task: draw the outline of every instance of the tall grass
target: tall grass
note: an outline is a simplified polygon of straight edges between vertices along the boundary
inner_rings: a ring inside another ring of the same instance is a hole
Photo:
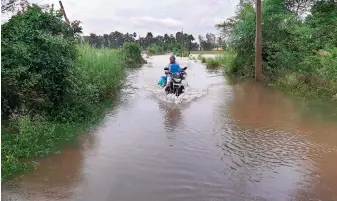
[[[88,45],[83,45],[79,50],[80,55],[78,69],[86,75],[90,84],[95,86],[98,90],[100,98],[105,99],[110,97],[116,93],[121,87],[123,83],[124,69],[124,63],[118,50],[100,49],[96,49]]]
[[[200,51],[196,50],[198,51],[191,51],[191,54],[222,54],[225,52],[222,50],[210,50]]]
[[[236,73],[237,69],[236,68],[235,61],[236,55],[234,53],[230,52],[226,52],[226,53],[222,55],[222,56],[218,58],[219,62],[223,68],[224,72],[227,74],[232,74]]]
[[[216,69],[221,65],[219,59],[217,58],[207,58],[206,61],[206,67],[209,69]]]
[[[2,155],[1,159],[2,179],[9,179],[37,164],[33,161],[32,157],[41,157],[57,151],[61,144],[72,139],[75,135],[83,132],[104,115],[107,106],[106,101],[117,96],[117,94],[123,83],[124,73],[124,63],[119,52],[115,50],[101,50],[86,46],[81,46],[79,49],[79,55],[77,64],[71,81],[74,86],[72,98],[68,100],[67,104],[58,110],[57,114],[53,116],[41,116],[37,117],[21,116],[14,117],[8,122],[2,123],[1,147]]]
[[[212,58],[206,58],[201,56],[200,58],[202,63],[206,63],[205,64],[208,69],[216,69],[220,67],[222,67],[225,73],[230,74],[234,73],[236,72],[235,65],[234,60],[235,62],[235,54],[230,52],[223,52],[223,54],[221,55],[217,55],[216,57]]]

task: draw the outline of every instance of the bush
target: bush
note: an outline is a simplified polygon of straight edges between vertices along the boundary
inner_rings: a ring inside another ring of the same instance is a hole
[[[164,52],[162,47],[155,44],[151,44],[147,49],[148,56],[149,55],[163,54],[163,52]]]
[[[218,59],[216,58],[210,58],[206,59],[206,67],[209,69],[215,69],[219,67],[220,65],[220,63]]]
[[[181,53],[181,48],[179,45],[178,47],[174,47],[173,50],[173,54],[176,55],[180,55]]]
[[[226,52],[226,53],[219,57],[219,61],[220,63],[223,67],[224,72],[227,74],[233,74],[237,73],[237,66],[235,64],[236,56],[235,54],[230,52]]]
[[[138,67],[142,64],[146,63],[146,61],[142,58],[141,53],[141,48],[139,44],[135,42],[126,42],[128,43],[124,43],[121,52],[122,56],[126,65],[127,66],[132,68],[137,67]]]
[[[189,57],[189,52],[186,50],[182,50],[180,44],[178,44],[177,47],[174,47],[173,50],[174,55],[178,56]]]
[[[29,164],[21,163],[19,159],[40,156],[44,156],[51,152],[63,142],[71,139],[77,133],[88,125],[103,114],[106,106],[101,103],[108,99],[116,98],[117,94],[123,83],[124,73],[124,68],[120,53],[112,50],[101,50],[86,46],[81,46],[79,49],[79,55],[76,66],[73,70],[71,79],[72,87],[72,96],[68,95],[67,102],[64,104],[50,116],[43,117],[37,116],[33,118],[28,116],[19,116],[14,119],[13,118],[8,122],[3,123],[2,132],[2,178],[9,178],[18,173],[28,169]]]
[[[77,64],[73,72],[72,81],[72,96],[68,96],[69,98],[65,104],[53,115],[53,118],[60,122],[84,122],[93,117],[97,113],[97,104],[108,99],[115,99],[119,90],[120,90],[123,84],[123,79],[125,75],[124,66],[124,62],[119,51],[104,49],[97,49],[87,45],[79,46],[79,56],[77,60]]]
[[[2,133],[1,137],[2,143],[1,149],[2,155],[2,178],[7,178],[12,176],[22,171],[27,170],[29,164],[21,163],[19,159],[22,157],[27,157],[44,156],[48,154],[51,150],[63,140],[69,140],[72,136],[73,133],[71,132],[73,128],[69,125],[64,125],[48,122],[40,118],[33,120],[27,116],[21,116],[23,117],[18,117],[15,121],[11,121],[9,125],[5,128],[2,128]]]
[[[2,99],[2,125],[1,146],[2,156],[1,160],[2,178],[8,179],[25,170],[35,163],[23,163],[21,159],[39,156],[44,156],[53,151],[63,142],[69,140],[104,114],[106,107],[105,101],[118,97],[118,92],[123,83],[125,65],[135,65],[144,62],[138,44],[132,43],[126,43],[121,51],[97,49],[85,45],[81,46],[76,46],[76,34],[72,27],[64,23],[58,14],[45,13],[37,6],[29,7],[27,11],[11,18],[8,23],[2,25]],[[76,31],[81,29],[77,26]]]
[[[262,52],[263,70],[264,78],[269,81],[281,83],[280,86],[284,87],[288,86],[299,91],[306,91],[320,95],[330,96],[335,93],[336,73],[337,69],[336,58],[337,38],[335,37],[337,29],[337,4],[333,1],[318,1],[307,7],[310,11],[304,20],[300,20],[299,13],[293,11],[297,10],[296,5],[290,4],[285,5],[284,0],[267,0],[263,2],[262,10],[263,14],[262,31]],[[242,2],[239,6],[236,16],[219,25],[223,33],[229,40],[229,45],[235,52],[235,57],[231,65],[227,65],[225,69],[227,73],[248,77],[254,77],[255,45],[255,10],[251,3],[246,3]],[[322,55],[323,51],[327,54]],[[295,83],[294,78],[298,79]]]
[[[65,91],[69,91],[71,87],[69,80],[72,70],[75,66],[77,51],[75,43],[75,34],[72,27],[63,22],[59,15],[43,12],[38,6],[28,7],[27,12],[21,13],[11,18],[6,24],[2,25],[1,39],[1,48],[2,58],[1,67],[2,75],[1,79],[2,83],[2,94],[1,98],[2,104],[2,116],[6,118],[11,114],[27,114],[31,115],[52,113],[54,109],[65,103]]]

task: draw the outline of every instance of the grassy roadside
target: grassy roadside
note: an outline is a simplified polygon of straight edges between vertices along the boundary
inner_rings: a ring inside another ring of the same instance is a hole
[[[337,81],[332,79],[327,79],[314,74],[304,75],[301,73],[289,70],[287,71],[280,71],[273,73],[268,72],[268,71],[264,73],[264,82],[280,89],[289,93],[301,96],[308,97],[323,97],[334,100],[337,100]],[[254,67],[244,69],[239,71],[235,64],[236,55],[232,52],[227,52],[219,57],[212,58],[208,58],[200,57],[199,59],[205,64],[208,69],[216,69],[221,68],[225,74],[234,76],[241,79],[250,78],[254,78]],[[328,61],[329,65],[332,61],[331,56],[327,55],[318,56],[320,62],[316,64],[317,67],[321,66],[323,69]]]
[[[208,51],[191,51],[191,54],[202,54],[200,55],[205,54],[215,54],[219,55],[224,53],[224,51],[220,50],[210,50]]]
[[[263,24],[262,56],[263,72],[264,79],[266,83],[271,83],[277,87],[302,96],[322,96],[332,99],[337,99],[337,39],[335,36],[337,32],[337,5],[335,1],[317,1],[312,4],[306,6],[302,9],[308,11],[308,15],[302,16],[297,11],[293,13],[283,1],[277,0],[267,0],[262,2]],[[239,5],[235,15],[217,26],[221,31],[229,39],[226,44],[229,49],[233,50],[236,54],[231,65],[225,67],[225,71],[240,77],[254,77],[255,45],[255,9],[253,5],[249,3],[243,3]]]
[[[113,50],[101,50],[86,46],[80,46],[79,51],[78,64],[76,68],[75,75],[76,79],[81,79],[82,83],[86,83],[86,86],[81,89],[82,91],[75,104],[68,105],[54,117],[45,117],[41,116],[32,118],[28,116],[21,116],[14,118],[2,125],[2,145],[1,149],[2,153],[2,179],[9,179],[37,165],[34,161],[32,157],[41,157],[58,151],[59,148],[64,142],[72,140],[76,135],[83,133],[103,117],[105,112],[112,104],[111,100],[118,97],[118,93],[123,84],[125,64],[121,56],[120,52]],[[107,100],[110,103],[106,104]]]
[[[1,62],[1,88],[2,92],[1,101],[1,135],[1,149],[2,155],[1,160],[2,180],[10,179],[36,165],[33,161],[33,157],[41,157],[57,151],[64,142],[69,141],[75,136],[84,132],[99,119],[103,116],[106,109],[112,105],[114,99],[118,98],[118,94],[123,84],[126,67],[138,67],[145,62],[141,55],[140,46],[134,42],[125,42],[120,50],[96,49],[87,45],[79,45],[78,41],[81,28],[77,22],[68,24],[62,19],[62,13],[45,11],[36,5],[28,7],[26,11],[13,16],[9,21],[1,25]]]

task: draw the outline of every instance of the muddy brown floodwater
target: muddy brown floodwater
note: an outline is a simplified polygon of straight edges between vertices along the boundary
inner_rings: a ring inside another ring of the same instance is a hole
[[[184,66],[188,66],[188,83],[190,87],[181,100],[175,103],[168,99],[156,85],[158,78],[162,75],[169,56],[154,56],[149,59],[149,63],[140,69],[128,72],[128,83],[124,90],[122,99],[115,109],[109,113],[98,127],[88,134],[81,136],[75,144],[66,148],[58,155],[53,155],[39,160],[40,164],[36,171],[27,173],[21,177],[2,184],[2,200],[30,200],[43,201],[47,200],[110,201],[233,201],[256,200],[277,201],[300,200],[306,201],[310,200],[337,201],[337,104],[320,101],[311,101],[295,98],[278,91],[250,82],[236,82],[226,78],[218,71],[208,71],[201,63],[187,60],[177,60]]]

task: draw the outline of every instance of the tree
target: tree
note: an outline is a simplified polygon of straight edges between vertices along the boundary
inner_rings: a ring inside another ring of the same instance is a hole
[[[208,45],[207,47],[211,49],[213,49],[215,46],[216,41],[216,37],[215,34],[209,33],[207,33],[206,36],[207,41]]]
[[[309,26],[313,28],[312,38],[314,38],[316,46],[312,48],[317,49],[326,49],[334,47],[337,47],[337,36],[336,38],[337,32],[337,3],[332,0],[326,1],[319,1],[312,6],[311,10],[311,14],[307,17],[306,21]]]
[[[182,49],[197,50],[199,47],[198,43],[193,42],[195,39],[192,34],[177,32],[175,35],[171,34],[158,35],[154,37],[152,33],[148,32],[145,37],[139,37],[138,39],[134,38],[137,36],[136,32],[123,34],[122,32],[114,31],[109,34],[97,35],[92,33],[88,36],[83,36],[83,41],[88,43],[93,46],[97,48],[111,48],[116,49],[121,48],[124,43],[128,42],[137,41],[140,46],[143,50],[147,50],[152,52],[154,54],[170,51],[176,50],[180,53]]]
[[[217,49],[218,51],[219,47],[224,49],[224,50],[226,49],[222,47],[225,47],[223,45],[224,43],[221,36],[217,38]]]
[[[188,51],[189,49],[189,55],[192,48],[192,41],[194,41],[195,40],[193,36],[193,34],[192,36],[191,34],[187,36],[187,38],[189,42],[188,45],[189,43]]]
[[[62,16],[56,13],[45,12],[37,5],[28,6],[26,12],[20,13],[14,16],[6,23],[1,26],[2,30],[1,34],[2,58],[1,67],[2,75],[1,79],[2,83],[2,114],[7,115],[11,113],[20,112],[34,116],[36,114],[50,114],[56,109],[66,102],[68,96],[72,89],[72,84],[68,80],[71,78],[77,56],[76,39],[75,32],[73,28],[62,20]]]

